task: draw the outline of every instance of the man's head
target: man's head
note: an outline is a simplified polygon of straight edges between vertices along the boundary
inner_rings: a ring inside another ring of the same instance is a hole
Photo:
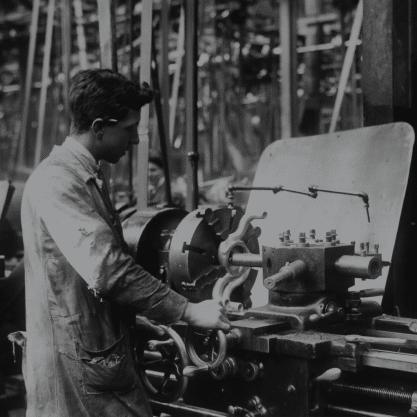
[[[79,137],[86,134],[92,139],[89,143],[90,150],[97,159],[103,159],[112,163],[117,162],[125,153],[131,144],[138,143],[137,129],[140,117],[140,108],[153,100],[153,93],[147,84],[143,83],[141,87],[136,83],[111,70],[103,69],[82,70],[74,76],[71,83],[69,97],[71,120],[71,135]]]
[[[152,150],[149,151],[148,166],[148,174],[149,182],[152,186],[156,187],[158,184],[161,178],[164,176],[163,163],[162,157],[156,152]]]

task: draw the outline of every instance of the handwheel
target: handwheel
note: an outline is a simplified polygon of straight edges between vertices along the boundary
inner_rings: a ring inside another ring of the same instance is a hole
[[[189,363],[184,344],[180,336],[172,329],[163,325],[158,326],[164,330],[164,335],[154,337],[146,342],[144,346],[137,348],[138,372],[140,378],[145,388],[153,399],[163,402],[171,402],[176,400],[181,397],[187,388],[188,378],[183,375],[183,370]]]
[[[185,349],[194,365],[201,367],[208,365],[210,369],[216,368],[222,364],[226,357],[227,345],[226,334],[220,330],[215,331],[209,330],[202,330],[188,326],[186,331],[185,340]]]

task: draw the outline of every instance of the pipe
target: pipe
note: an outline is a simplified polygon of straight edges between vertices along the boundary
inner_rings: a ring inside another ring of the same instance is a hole
[[[306,263],[301,260],[297,260],[282,267],[279,272],[265,279],[263,283],[265,287],[269,290],[274,290],[280,284],[284,281],[289,280],[293,280],[297,277],[303,273],[307,271],[308,268]]]
[[[149,399],[153,410],[158,410],[158,412],[166,412],[170,414],[183,416],[188,413],[194,416],[211,417],[226,417],[230,416],[230,414],[218,412],[200,407],[196,407],[177,402],[169,403],[165,403],[151,399]]]
[[[382,261],[377,257],[362,257],[350,255],[345,255],[337,259],[335,263],[335,269],[339,272],[357,278],[375,279],[381,275],[382,267]]]
[[[357,409],[352,408],[348,407],[332,405],[333,404],[326,404],[326,409],[332,412],[340,412],[349,415],[363,417],[394,417],[396,416],[373,412]]]

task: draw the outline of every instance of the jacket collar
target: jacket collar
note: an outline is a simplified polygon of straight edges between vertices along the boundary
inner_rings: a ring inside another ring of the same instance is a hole
[[[64,156],[69,153],[75,158],[72,162],[80,175],[83,179],[86,182],[97,177],[97,172],[99,171],[100,167],[95,159],[89,151],[80,143],[72,137],[68,136],[60,147],[56,145],[53,150],[54,153],[60,150],[64,151]]]

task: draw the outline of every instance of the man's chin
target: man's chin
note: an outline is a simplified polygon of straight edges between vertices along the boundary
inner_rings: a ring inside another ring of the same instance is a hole
[[[118,157],[114,156],[111,158],[109,158],[103,159],[107,162],[113,164],[115,164],[119,162],[123,155],[122,156],[118,156]]]

